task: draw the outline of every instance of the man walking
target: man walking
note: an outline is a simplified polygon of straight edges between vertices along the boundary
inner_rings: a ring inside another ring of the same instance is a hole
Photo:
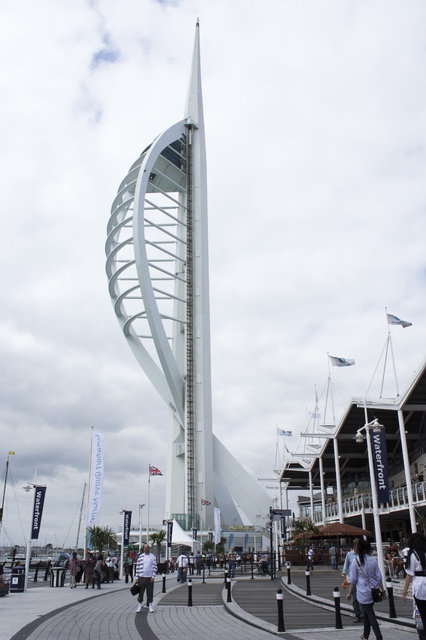
[[[155,555],[150,552],[150,547],[147,543],[144,547],[144,552],[139,555],[137,562],[135,574],[140,588],[138,599],[139,604],[137,610],[137,614],[141,611],[143,604],[143,597],[146,588],[147,596],[147,605],[148,603],[150,613],[154,613],[153,604],[153,600],[154,582],[157,571],[157,563]]]

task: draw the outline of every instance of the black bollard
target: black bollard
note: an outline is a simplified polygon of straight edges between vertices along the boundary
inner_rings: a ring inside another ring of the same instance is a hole
[[[193,606],[192,599],[192,580],[190,579],[189,578],[187,582],[188,586],[188,607],[192,607]]]
[[[333,590],[333,594],[335,606],[335,628],[338,629],[343,629],[342,618],[341,619],[340,598],[340,594],[339,589],[340,588],[336,587]]]
[[[276,595],[278,611],[278,627],[277,631],[280,632],[284,632],[285,630],[284,620],[283,605],[283,594],[282,589],[278,589]]]
[[[202,583],[206,584],[205,583],[205,560],[203,563],[203,571],[202,575],[203,575]]]
[[[311,591],[310,582],[310,571],[305,571],[306,581],[306,595],[310,596],[312,595]]]
[[[291,577],[291,563],[287,562],[286,564],[287,568],[287,583],[288,585],[292,584]]]
[[[393,584],[391,580],[387,580],[386,582],[386,586],[389,602],[389,617],[392,618],[396,618],[398,617],[396,613],[394,598],[393,589]]]
[[[48,560],[44,577],[44,579],[46,582],[49,578],[50,574],[51,560]]]
[[[227,601],[228,603],[232,602],[231,593],[231,579],[229,576],[227,579]]]
[[[251,579],[254,579],[254,563],[253,554],[251,557]]]
[[[162,584],[162,593],[166,593],[166,575],[163,575]]]
[[[228,571],[225,567],[224,574],[224,581],[225,585],[227,583]]]

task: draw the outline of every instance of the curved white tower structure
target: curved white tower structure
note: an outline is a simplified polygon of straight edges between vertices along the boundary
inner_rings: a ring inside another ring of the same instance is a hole
[[[176,517],[183,528],[205,526],[213,528],[213,505],[219,506],[225,522],[242,523],[235,501],[249,518],[262,507],[261,514],[266,514],[268,497],[212,435],[211,379],[206,160],[200,65],[199,28],[197,23],[191,75],[184,119],[168,129],[154,140],[134,163],[120,185],[111,209],[106,246],[106,269],[113,306],[125,337],[135,356],[154,386],[172,411],[169,429],[166,510],[167,517]],[[210,502],[210,506],[202,506],[202,501]]]

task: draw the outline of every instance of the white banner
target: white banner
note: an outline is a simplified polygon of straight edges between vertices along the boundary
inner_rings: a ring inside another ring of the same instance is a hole
[[[215,544],[218,544],[220,541],[221,526],[220,517],[220,509],[215,507],[214,509],[214,513],[215,533]]]
[[[91,527],[100,521],[99,515],[102,500],[103,488],[104,467],[103,452],[103,435],[93,432],[92,449],[90,486],[90,490],[88,506],[87,527]]]

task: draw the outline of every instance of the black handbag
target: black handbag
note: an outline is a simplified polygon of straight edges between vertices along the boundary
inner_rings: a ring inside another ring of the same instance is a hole
[[[134,596],[140,593],[140,588],[139,583],[134,583],[130,589],[131,594]]]
[[[385,599],[386,599],[386,594],[382,589],[378,588],[372,588],[371,590],[374,603],[375,602],[380,602]]]

